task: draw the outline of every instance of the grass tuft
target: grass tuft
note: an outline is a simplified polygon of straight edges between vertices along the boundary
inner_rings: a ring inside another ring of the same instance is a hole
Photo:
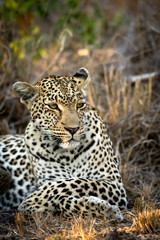
[[[73,222],[72,220],[71,227],[71,231],[69,232],[68,233],[67,239],[73,239],[90,240],[95,239],[96,233],[96,231],[94,227],[95,223],[95,220],[93,219],[87,221],[83,219],[80,216],[77,220],[76,217]]]
[[[22,213],[17,212],[15,217],[15,221],[18,232],[22,237],[26,231],[26,227],[25,226],[26,220],[24,216],[25,215],[20,214]]]
[[[152,209],[145,209],[141,212],[139,212],[137,216],[133,218],[133,222],[132,229],[133,230],[139,233],[159,233],[160,231],[160,209],[156,209],[150,208]]]

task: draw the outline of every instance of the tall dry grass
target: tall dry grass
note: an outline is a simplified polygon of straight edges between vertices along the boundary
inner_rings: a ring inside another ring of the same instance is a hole
[[[103,77],[102,81],[104,82],[103,87],[105,89],[105,93],[103,96],[103,100],[106,104],[108,114],[104,113],[104,106],[100,106],[100,93],[96,91],[96,90],[93,84],[91,84],[91,89],[88,90],[88,95],[89,103],[93,106],[98,106],[99,113],[103,118],[105,120],[110,124],[114,123],[122,117],[126,117],[128,114],[132,113],[136,114],[137,113],[141,113],[145,114],[150,107],[152,95],[152,91],[153,79],[150,74],[148,79],[144,81],[141,76],[137,76],[137,79],[134,79],[134,83],[129,77],[124,77],[121,70],[115,69],[112,65],[107,72],[107,69],[105,65],[103,67]]]

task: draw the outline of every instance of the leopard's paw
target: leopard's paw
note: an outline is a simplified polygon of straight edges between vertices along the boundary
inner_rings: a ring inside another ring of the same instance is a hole
[[[123,221],[123,217],[120,210],[118,206],[114,205],[110,205],[107,210],[107,218],[110,219],[114,219],[118,221]]]

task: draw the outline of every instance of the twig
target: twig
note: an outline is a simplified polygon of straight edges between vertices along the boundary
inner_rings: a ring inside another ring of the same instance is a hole
[[[8,63],[7,67],[10,68],[11,62],[11,53],[9,48],[5,45],[0,43],[0,47],[4,48],[7,52],[8,56]]]
[[[7,68],[9,69],[11,65],[11,53],[9,48],[5,45],[0,43],[0,47],[5,49],[8,55],[8,59]],[[0,86],[2,86],[3,83],[5,79],[6,73],[6,71],[1,78]]]

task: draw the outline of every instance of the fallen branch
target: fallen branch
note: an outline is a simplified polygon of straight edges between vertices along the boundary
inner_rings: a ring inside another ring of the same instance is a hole
[[[160,77],[160,72],[151,72],[153,73],[140,74],[142,75],[129,76],[129,82],[134,83],[138,80],[140,80],[145,81],[150,79],[151,78],[152,79],[156,77]]]

